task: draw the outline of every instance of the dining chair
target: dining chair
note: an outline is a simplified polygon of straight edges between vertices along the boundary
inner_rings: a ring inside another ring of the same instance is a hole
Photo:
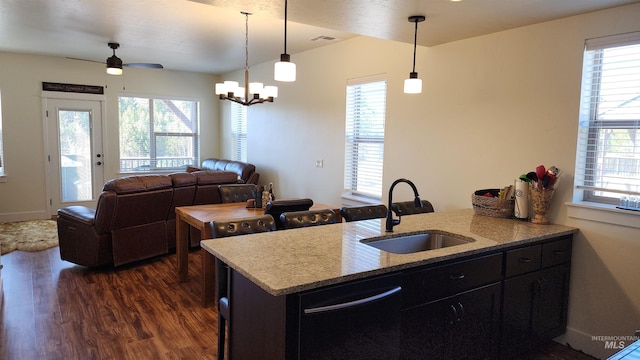
[[[337,217],[333,210],[329,209],[323,210],[298,211],[294,212],[285,212],[280,215],[280,219],[284,229],[291,229],[298,228],[321,225],[334,224],[337,222]]]
[[[268,232],[276,230],[275,221],[271,215],[260,215],[260,216],[240,218],[227,220],[213,221],[209,223],[211,230],[212,238],[220,238],[241,235]],[[227,265],[216,257],[215,262],[216,284],[216,291],[215,295],[218,305],[218,352],[217,359],[224,360],[225,335],[227,323],[231,326],[230,320],[230,304],[229,300],[230,294],[229,287],[230,283],[229,279],[230,273]]]
[[[313,204],[313,200],[306,198],[301,199],[291,199],[275,200],[268,202],[264,209],[264,213],[273,216],[276,222],[276,229],[284,229],[284,225],[280,219],[280,215],[285,212],[306,211],[310,209]]]
[[[347,222],[380,218],[385,218],[387,214],[387,207],[382,204],[377,205],[366,205],[354,206],[342,207],[340,210],[341,215],[345,220]]]
[[[407,215],[426,213],[434,212],[434,208],[430,202],[426,200],[422,200],[422,207],[416,207],[413,201],[397,202],[392,204],[392,210],[397,214],[402,216]],[[400,211],[400,213],[397,212]]]
[[[252,184],[226,184],[218,186],[222,203],[230,203],[245,202],[250,199],[255,199],[257,189],[256,185]]]

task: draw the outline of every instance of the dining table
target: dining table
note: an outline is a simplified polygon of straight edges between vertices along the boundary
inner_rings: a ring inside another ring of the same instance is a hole
[[[201,240],[212,238],[210,222],[264,215],[264,208],[248,207],[246,202],[237,202],[177,207],[175,208],[176,214],[176,239],[177,273],[178,282],[185,282],[189,280],[188,267],[188,258],[190,246],[189,228],[200,230]],[[200,274],[201,294],[201,303],[204,307],[212,305],[215,295],[215,257],[206,251],[201,251],[202,270]],[[336,213],[337,221],[342,221],[338,207],[315,202],[309,210],[320,210],[331,209]]]

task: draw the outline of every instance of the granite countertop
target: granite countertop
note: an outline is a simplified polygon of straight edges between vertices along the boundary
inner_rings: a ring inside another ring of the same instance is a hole
[[[539,225],[515,219],[504,219],[475,215],[471,209],[403,216],[400,225],[395,226],[393,233],[385,233],[385,218],[272,232],[206,240],[200,242],[203,248],[272,295],[277,296],[289,294],[347,281],[437,262],[559,236],[575,233],[579,229],[558,225]],[[386,252],[364,244],[360,240],[373,237],[415,233],[425,230],[435,230],[474,238],[473,242],[446,248],[407,254],[395,254]]]

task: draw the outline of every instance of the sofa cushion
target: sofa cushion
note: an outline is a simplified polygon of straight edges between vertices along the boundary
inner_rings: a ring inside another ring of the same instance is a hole
[[[195,176],[197,185],[210,185],[229,184],[236,183],[238,178],[237,174],[233,172],[221,171],[212,171],[204,170],[202,171],[198,171],[191,173]]]
[[[103,191],[112,191],[118,194],[127,194],[164,189],[168,189],[172,187],[171,177],[163,175],[146,175],[140,176],[134,175],[110,180],[106,182],[103,188]]]
[[[196,177],[193,175],[189,173],[171,173],[173,174],[169,174],[173,187],[176,188],[184,187],[193,186],[196,184]]]

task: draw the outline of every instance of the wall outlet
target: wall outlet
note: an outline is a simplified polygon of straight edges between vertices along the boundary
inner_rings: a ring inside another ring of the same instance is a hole
[[[316,168],[323,168],[323,160],[316,160],[316,165],[315,163]]]

